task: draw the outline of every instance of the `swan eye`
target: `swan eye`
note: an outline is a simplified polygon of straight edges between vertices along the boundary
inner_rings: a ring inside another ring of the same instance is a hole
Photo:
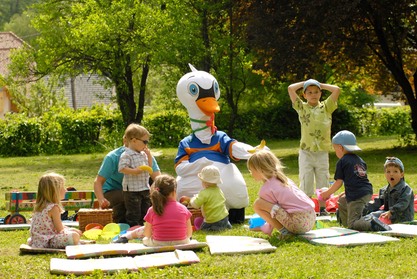
[[[194,83],[190,83],[188,86],[188,90],[191,95],[194,96],[198,95],[199,91],[199,89],[198,85]]]
[[[217,95],[219,92],[219,86],[217,82],[218,81],[214,81],[213,83],[213,87],[215,95]]]

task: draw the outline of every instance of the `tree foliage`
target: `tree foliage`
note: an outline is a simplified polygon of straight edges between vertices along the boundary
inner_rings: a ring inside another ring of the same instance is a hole
[[[251,46],[258,54],[257,66],[263,70],[273,72],[280,77],[291,81],[313,77],[325,81],[336,75],[337,79],[346,80],[354,79],[358,82],[365,80],[377,81],[380,88],[384,88],[382,80],[389,81],[394,80],[397,87],[401,89],[411,109],[413,130],[417,135],[417,111],[416,84],[417,22],[417,7],[414,0],[343,0],[339,1],[323,0],[314,1],[314,6],[311,1],[303,0],[292,1],[282,0],[257,0],[246,2],[246,16],[248,39]]]
[[[149,64],[156,47],[164,16],[159,5],[144,1],[127,0],[111,1],[106,0],[96,1],[91,0],[81,1],[65,1],[45,0],[33,6],[34,16],[32,24],[41,34],[36,41],[37,49],[25,48],[26,54],[20,53],[27,61],[31,61],[31,70],[27,74],[38,77],[54,73],[64,77],[69,77],[84,73],[96,73],[108,78],[108,86],[115,86],[117,95],[117,101],[123,116],[125,124],[136,122],[140,123],[143,117],[143,111],[145,95],[145,86],[149,71]]]

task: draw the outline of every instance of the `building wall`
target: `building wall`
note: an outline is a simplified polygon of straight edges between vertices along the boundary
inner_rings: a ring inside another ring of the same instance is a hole
[[[108,105],[113,103],[112,99],[114,95],[112,89],[107,89],[98,83],[101,78],[97,75],[80,75],[75,78],[73,84],[75,92],[75,98],[73,98],[71,86],[72,84],[70,79],[68,79],[64,87],[65,95],[68,101],[68,106],[73,108],[77,108],[90,107],[95,104],[104,104]]]
[[[113,96],[115,96],[113,89],[106,89],[97,82],[101,78],[97,75],[81,75],[75,78],[74,83],[75,98],[72,97],[71,81],[70,79],[65,83],[64,88],[65,95],[68,101],[68,106],[74,108],[90,107],[95,104],[112,104]],[[8,72],[7,68],[10,61],[10,54],[12,50],[22,47],[25,43],[24,41],[11,32],[0,32],[0,75],[7,76]],[[7,91],[7,88],[0,85],[0,119],[4,118],[5,114],[12,111],[17,113],[17,110],[13,104]]]

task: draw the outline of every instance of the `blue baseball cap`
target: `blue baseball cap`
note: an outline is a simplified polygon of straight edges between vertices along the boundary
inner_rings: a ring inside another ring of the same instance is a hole
[[[395,157],[387,157],[385,162],[384,165],[384,169],[389,165],[394,165],[401,169],[402,172],[404,172],[404,166],[402,162],[399,158]]]
[[[332,138],[332,143],[335,144],[339,144],[343,146],[346,150],[350,152],[357,151],[361,151],[361,150],[357,145],[356,139],[355,135],[351,132],[346,130],[343,130],[339,132]]]
[[[308,79],[310,80],[305,81],[303,87],[303,92],[305,92],[307,88],[308,87],[314,85],[312,86],[317,86],[321,91],[321,86],[319,82],[318,81],[313,79]]]

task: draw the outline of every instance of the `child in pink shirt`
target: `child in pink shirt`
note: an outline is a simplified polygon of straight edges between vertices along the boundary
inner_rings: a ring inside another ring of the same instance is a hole
[[[175,178],[169,175],[165,174],[157,177],[151,187],[150,194],[152,205],[148,210],[144,218],[145,222],[144,226],[132,231],[127,232],[127,233],[114,242],[119,243],[125,243],[134,238],[143,238],[143,244],[147,246],[162,246],[184,244],[189,243],[192,235],[191,212],[183,205],[176,201],[176,192],[177,184]]]
[[[295,183],[286,176],[283,171],[283,167],[279,159],[270,151],[264,150],[260,150],[251,156],[247,162],[247,166],[254,179],[264,183],[259,192],[259,197],[254,203],[254,211],[267,222],[261,228],[262,231],[270,235],[275,227],[280,233],[280,238],[283,239],[292,234],[300,234],[311,230],[314,226],[316,218],[314,207],[314,203],[302,190],[297,187]]]

